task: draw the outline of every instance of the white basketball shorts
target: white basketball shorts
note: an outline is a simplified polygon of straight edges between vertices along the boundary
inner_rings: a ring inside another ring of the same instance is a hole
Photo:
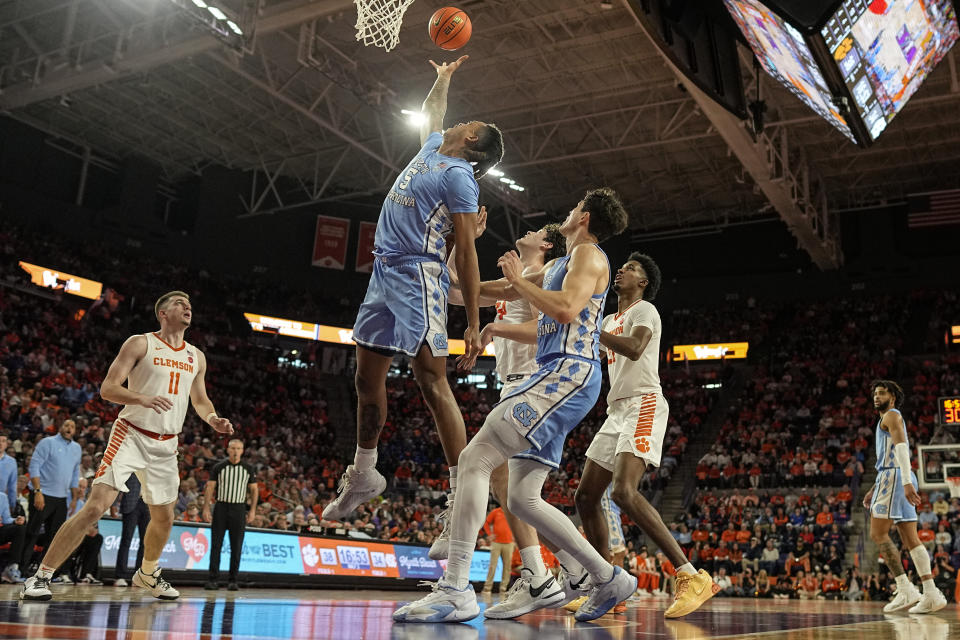
[[[131,473],[135,473],[140,481],[142,498],[147,505],[163,505],[171,503],[177,499],[180,481],[177,455],[179,439],[175,434],[163,435],[143,432],[124,419],[118,419],[114,424],[106,450],[92,484],[104,483],[122,492],[128,491],[126,484]]]
[[[649,393],[639,396],[617,400],[608,406],[607,417],[588,448],[586,456],[608,471],[613,471],[615,459],[619,453],[628,452],[654,466],[659,466],[662,453],[662,447],[668,421],[669,409],[668,403],[661,393]]]

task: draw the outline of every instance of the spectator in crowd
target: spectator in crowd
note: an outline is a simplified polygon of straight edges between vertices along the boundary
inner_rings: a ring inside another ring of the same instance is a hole
[[[33,490],[31,500],[23,554],[20,565],[24,570],[28,568],[41,527],[45,527],[44,540],[47,545],[64,522],[68,513],[79,497],[79,472],[81,453],[80,445],[72,440],[77,427],[73,420],[64,420],[60,426],[58,434],[41,440],[34,451],[29,467],[29,472]],[[68,506],[68,495],[73,497]]]
[[[18,466],[15,458],[7,454],[7,450],[9,446],[8,435],[0,430],[0,491],[6,495],[8,501],[10,514],[15,516],[18,512],[17,498],[18,494],[17,488]]]
[[[22,557],[26,531],[25,518],[21,515],[14,517],[11,513],[8,500],[6,494],[0,492],[0,544],[10,543],[7,564],[0,575],[0,580],[5,583],[20,583],[24,581],[19,570],[19,558]]]
[[[514,544],[513,537],[504,512],[502,508],[498,506],[488,513],[482,531],[489,536],[493,536],[493,541],[490,545],[490,561],[487,574],[482,593],[491,594],[496,571],[498,564],[502,559],[501,579],[498,583],[498,591],[505,591],[510,576],[510,560],[513,555]]]

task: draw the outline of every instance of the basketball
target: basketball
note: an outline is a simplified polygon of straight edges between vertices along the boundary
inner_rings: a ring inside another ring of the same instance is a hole
[[[472,32],[471,21],[465,12],[455,7],[445,7],[435,11],[428,24],[428,29],[430,37],[435,44],[441,48],[450,51],[456,50],[464,46],[470,39]]]

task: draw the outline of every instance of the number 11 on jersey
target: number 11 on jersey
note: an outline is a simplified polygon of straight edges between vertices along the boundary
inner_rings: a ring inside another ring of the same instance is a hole
[[[170,394],[175,395],[178,393],[180,376],[180,372],[171,371],[170,374],[169,390],[168,391]]]

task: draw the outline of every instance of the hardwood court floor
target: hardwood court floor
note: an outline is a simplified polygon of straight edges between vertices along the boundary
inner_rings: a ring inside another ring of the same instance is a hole
[[[183,597],[177,602],[159,602],[132,589],[105,587],[54,587],[55,600],[45,603],[16,601],[17,587],[3,587],[0,594],[0,638],[34,639],[174,640],[230,638],[255,639],[303,638],[345,640],[616,640],[664,638],[675,640],[718,638],[766,638],[784,640],[944,640],[960,638],[960,608],[952,604],[935,615],[919,616],[881,614],[881,603],[735,599],[715,598],[683,620],[669,621],[662,618],[667,600],[651,598],[631,603],[625,615],[608,615],[592,623],[576,623],[566,610],[548,610],[526,615],[515,621],[485,621],[482,616],[466,624],[394,624],[390,616],[399,601],[410,601],[412,592],[249,589],[236,592],[209,592],[193,588],[183,589]]]

